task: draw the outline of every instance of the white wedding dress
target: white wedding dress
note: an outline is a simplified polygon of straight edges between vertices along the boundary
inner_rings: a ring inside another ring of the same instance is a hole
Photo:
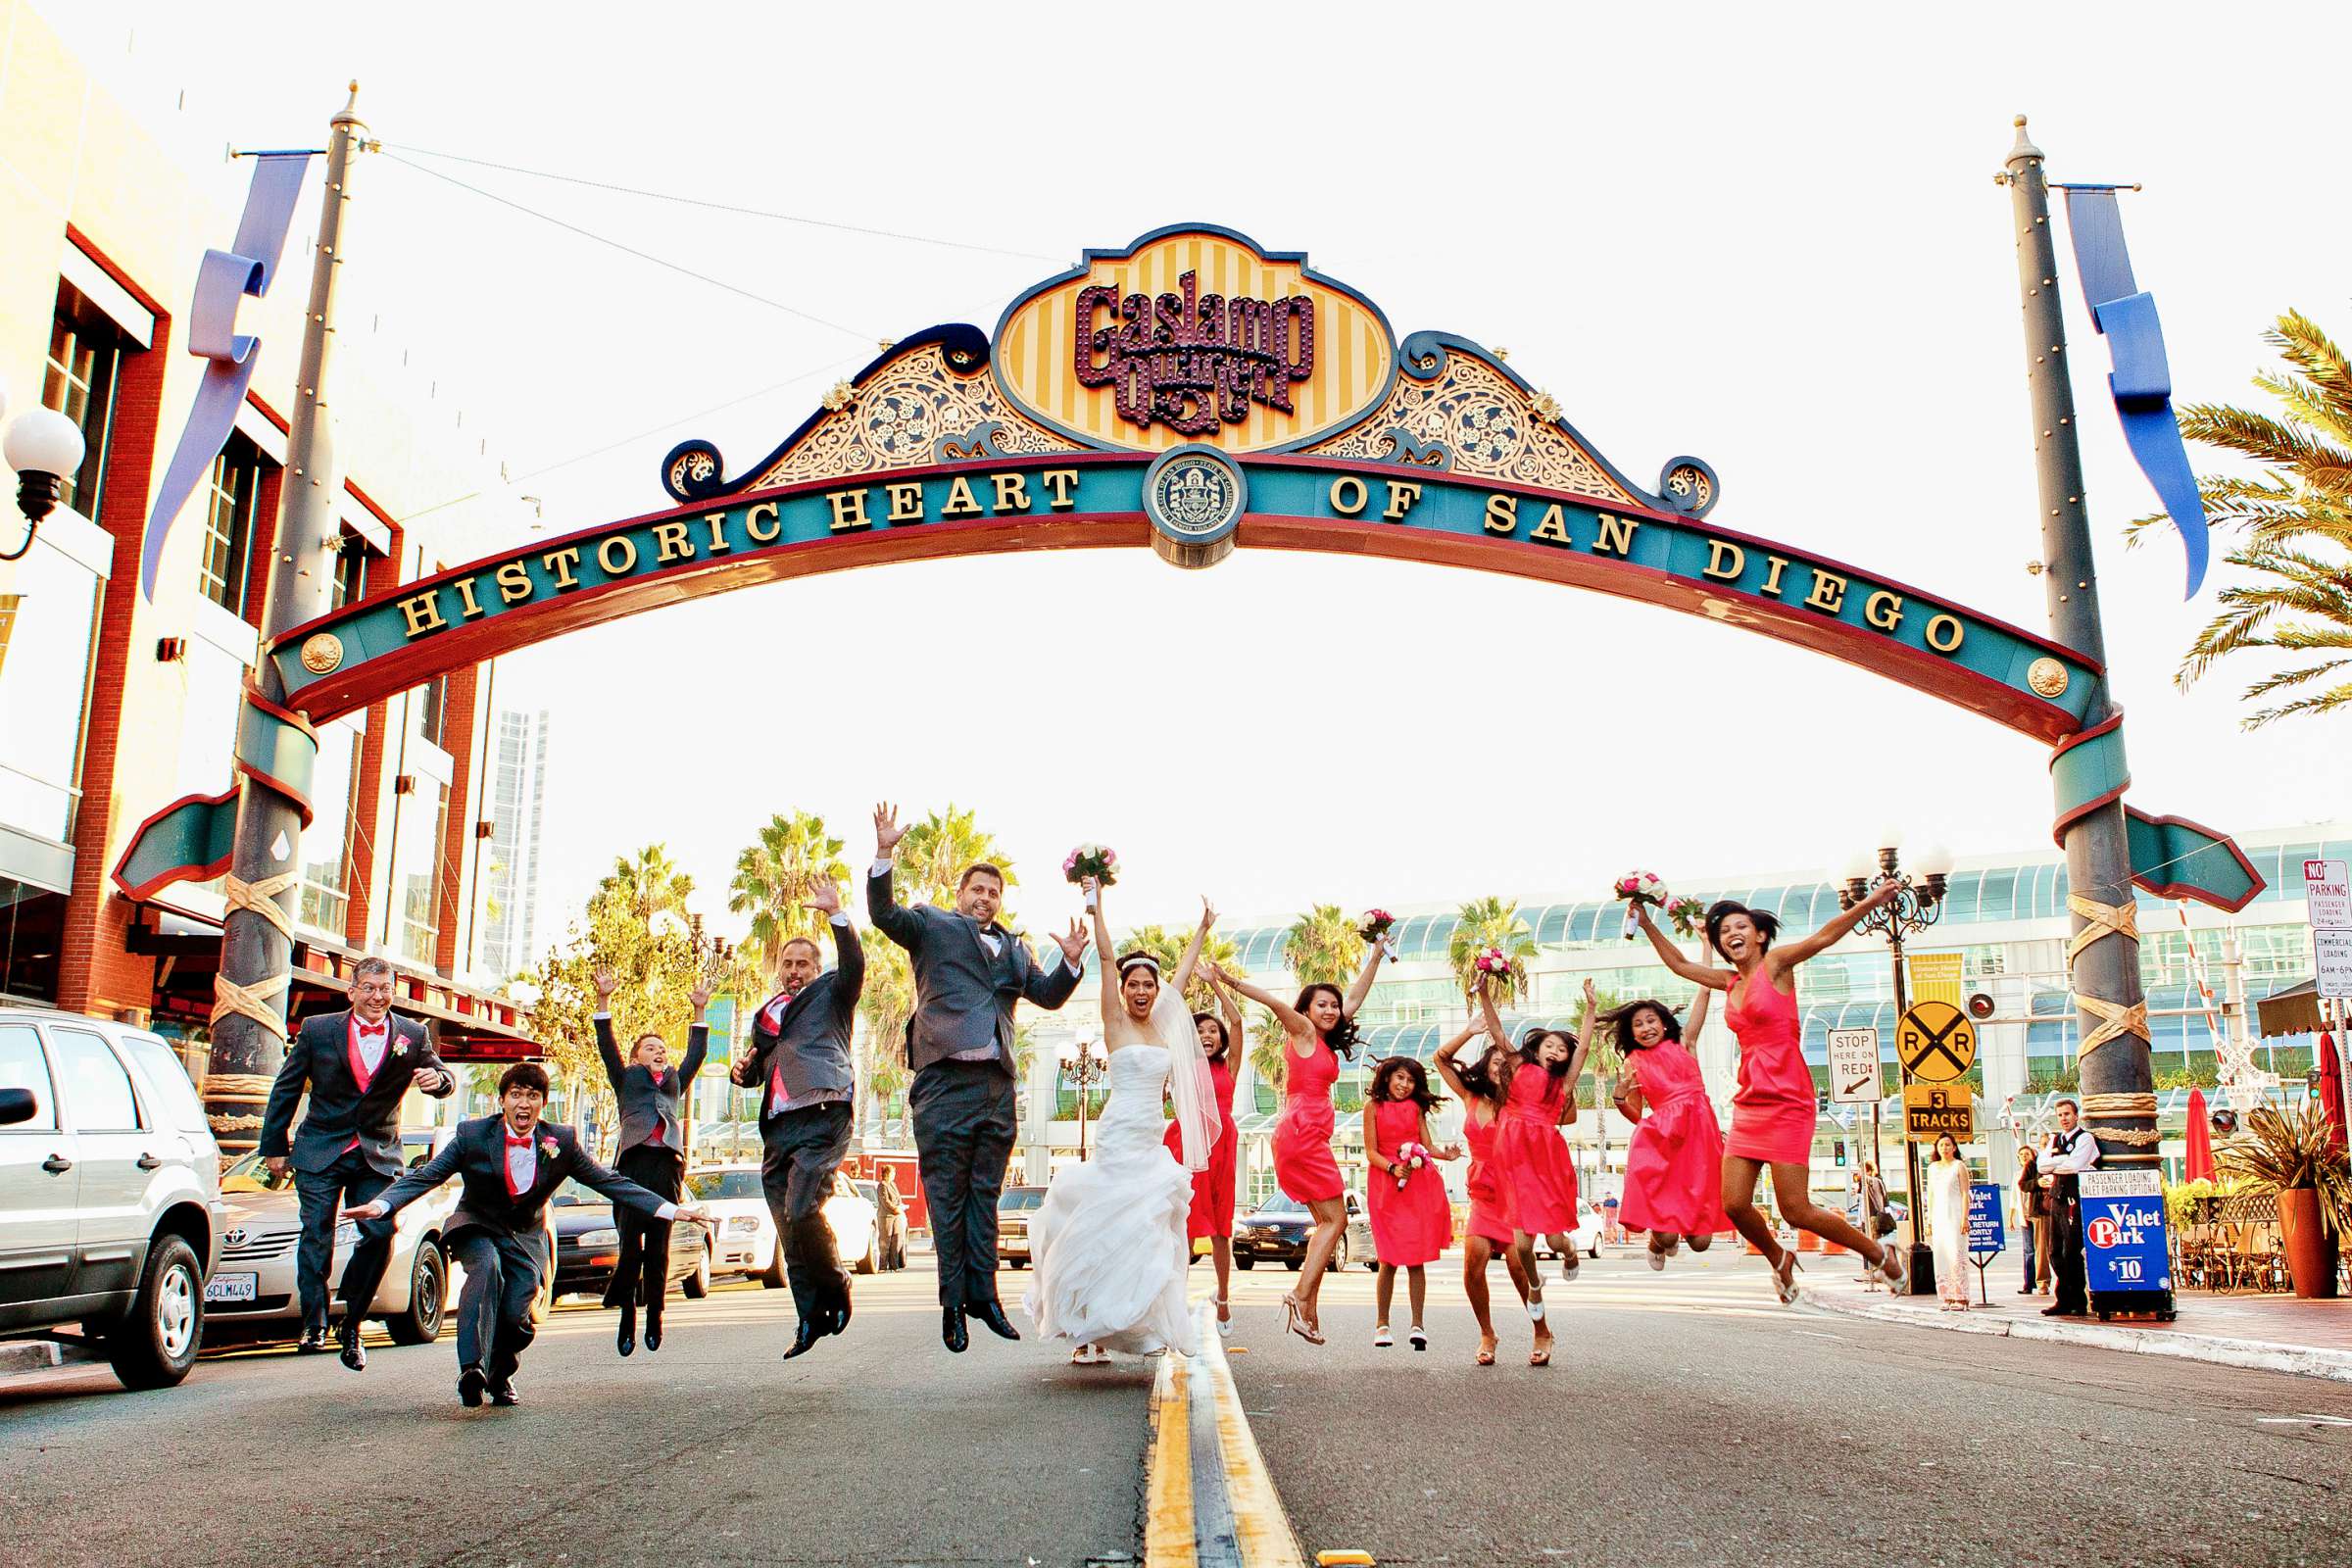
[[[1186,1082],[1206,1083],[1192,1018],[1172,987],[1164,987],[1148,1027],[1119,1016],[1105,1030],[1152,1037],[1113,1049],[1108,1060],[1109,1093],[1089,1159],[1055,1173],[1029,1228],[1034,1275],[1022,1305],[1042,1336],[1132,1353],[1197,1352],[1196,1335],[1187,1303],[1188,1217],[1192,1200],[1192,1172],[1165,1148],[1162,1102],[1175,1069],[1179,1119],[1187,1125],[1187,1155],[1205,1163],[1208,1136],[1200,1131],[1199,1097],[1186,1091]]]

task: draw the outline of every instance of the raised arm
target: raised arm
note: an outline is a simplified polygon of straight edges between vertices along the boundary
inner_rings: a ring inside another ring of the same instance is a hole
[[[1207,898],[1203,895],[1200,920],[1182,956],[1172,983],[1180,996],[1190,987],[1207,934],[1214,926],[1215,912]]]
[[[1102,1018],[1107,1020],[1117,1015],[1120,977],[1114,965],[1115,954],[1102,906],[1102,890],[1097,878],[1087,877],[1079,880],[1088,916],[1091,920],[1099,967]]]
[[[1492,989],[1483,974],[1477,983],[1476,994],[1484,1026],[1495,1043],[1509,1049],[1511,1042],[1504,1028],[1492,994]]]
[[[1352,1019],[1367,997],[1382,958],[1386,952],[1385,943],[1373,943],[1364,967],[1354,982],[1344,1004],[1343,1010],[1344,1016]]]
[[[1225,1032],[1229,1057],[1228,1070],[1238,1069],[1244,1039],[1244,1017],[1241,1007],[1227,989],[1211,971],[1209,980]]]
[[[1269,1009],[1292,1036],[1311,1039],[1315,1033],[1313,1024],[1294,1006],[1243,978],[1228,973],[1212,961],[1207,966],[1211,979],[1241,996]]]
[[[460,1173],[462,1154],[459,1136],[454,1135],[428,1160],[405,1173],[369,1202],[342,1209],[338,1218],[363,1220],[389,1216],[416,1200],[429,1193]]]
[[[1715,968],[1695,961],[1683,955],[1671,940],[1653,923],[1646,903],[1635,902],[1634,910],[1638,922],[1663,963],[1673,972],[1682,978],[1711,989],[1728,989],[1738,979],[1735,970]]]
[[[1466,1087],[1452,1056],[1473,1038],[1485,1030],[1483,1021],[1474,1019],[1452,1037],[1443,1044],[1433,1058],[1433,1064],[1447,1087],[1467,1104],[1475,1097]]]
[[[1899,896],[1903,885],[1888,877],[1854,906],[1833,917],[1809,936],[1767,950],[1766,962],[1780,974],[1826,950],[1851,931],[1871,912]]]
[[[923,924],[916,912],[895,903],[891,858],[906,830],[898,824],[896,805],[883,803],[875,807],[873,816],[877,844],[876,858],[867,878],[867,900],[869,918],[875,927],[911,954],[919,950],[923,937]]]
[[[707,1007],[711,992],[708,978],[700,981],[689,995],[692,1010],[686,1054],[678,1071],[682,1094],[704,1065],[708,1053],[710,1031],[706,1018]]]
[[[611,999],[617,986],[617,974],[609,967],[599,967],[592,976],[598,999],[593,1025],[599,1055],[610,1085],[617,1095],[622,1085],[625,1064],[618,1051],[611,1013]]]

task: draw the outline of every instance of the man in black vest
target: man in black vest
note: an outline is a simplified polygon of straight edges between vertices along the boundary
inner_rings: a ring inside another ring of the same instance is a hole
[[[735,1084],[761,1088],[762,1189],[774,1223],[798,1317],[795,1340],[785,1359],[806,1353],[821,1336],[842,1333],[851,1317],[850,1283],[822,1208],[853,1134],[855,1079],[850,1048],[865,969],[861,944],[831,881],[820,879],[810,889],[806,903],[827,918],[837,950],[837,968],[820,974],[821,955],[813,939],[798,936],[786,944],[777,960],[781,990],[754,1014],[752,1050],[730,1071]]]
[[[982,862],[965,868],[958,882],[956,910],[894,903],[891,856],[906,831],[897,825],[896,808],[886,803],[874,810],[878,857],[868,874],[868,908],[873,924],[909,954],[917,993],[906,1039],[906,1060],[915,1073],[908,1100],[938,1263],[943,1340],[952,1351],[966,1348],[965,1317],[975,1317],[1004,1339],[1019,1339],[996,1296],[997,1203],[1017,1126],[1012,1015],[1021,999],[1053,1010],[1066,1003],[1080,979],[1087,935],[1075,919],[1043,968],[1022,943],[996,923],[1004,886],[1002,870]]]
[[[306,1019],[290,1045],[267,1102],[258,1148],[272,1175],[283,1176],[291,1165],[299,1198],[301,1231],[296,1275],[304,1327],[297,1350],[308,1353],[325,1349],[329,1312],[327,1288],[340,1203],[371,1200],[403,1172],[399,1108],[411,1086],[438,1099],[454,1092],[454,1076],[434,1053],[422,1024],[390,1015],[394,974],[387,960],[370,956],[358,961],[349,990],[350,1008]],[[359,1331],[390,1258],[393,1226],[364,1224],[341,1280],[340,1359],[355,1371],[367,1366]],[[308,1086],[309,1105],[299,1129],[293,1129],[294,1112]]]
[[[444,1231],[453,1256],[466,1271],[458,1312],[459,1396],[466,1406],[478,1406],[486,1391],[495,1406],[520,1403],[513,1380],[520,1355],[536,1336],[529,1313],[550,1263],[543,1216],[548,1200],[566,1178],[574,1178],[609,1199],[656,1219],[710,1225],[709,1215],[698,1206],[672,1203],[603,1165],[580,1145],[572,1128],[539,1120],[550,1083],[543,1067],[519,1061],[500,1077],[500,1114],[465,1120],[437,1155],[405,1175],[369,1201],[345,1209],[342,1216],[366,1223],[388,1222],[392,1214],[454,1176],[462,1180],[462,1197]]]
[[[2056,1106],[2058,1130],[2049,1136],[2039,1156],[2040,1184],[2050,1194],[2050,1264],[2056,1285],[2055,1302],[2041,1314],[2053,1316],[2084,1316],[2088,1311],[2079,1180],[2080,1172],[2093,1168],[2100,1157],[2097,1143],[2087,1129],[2079,1126],[2079,1107],[2073,1100],[2060,1100]]]

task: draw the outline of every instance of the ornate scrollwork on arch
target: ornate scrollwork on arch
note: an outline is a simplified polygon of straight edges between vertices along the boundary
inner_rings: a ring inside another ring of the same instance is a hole
[[[806,479],[875,472],[951,461],[946,455],[952,449],[966,457],[1012,456],[1077,450],[1075,444],[1035,423],[1008,405],[982,365],[974,371],[950,368],[945,344],[925,344],[858,384],[847,406],[828,415],[751,481],[750,488],[765,488]]]

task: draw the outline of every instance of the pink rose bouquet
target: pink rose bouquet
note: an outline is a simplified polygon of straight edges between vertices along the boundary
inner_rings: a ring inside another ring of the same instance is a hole
[[[1623,932],[1625,940],[1632,940],[1639,932],[1637,912],[1643,903],[1665,908],[1670,897],[1661,879],[1651,872],[1637,870],[1618,877],[1613,887],[1613,897],[1629,902]]]
[[[1106,846],[1091,842],[1079,845],[1065,856],[1063,866],[1066,880],[1074,885],[1092,877],[1102,888],[1115,884],[1117,859],[1115,852]],[[1093,908],[1093,899],[1089,896],[1088,907]]]

